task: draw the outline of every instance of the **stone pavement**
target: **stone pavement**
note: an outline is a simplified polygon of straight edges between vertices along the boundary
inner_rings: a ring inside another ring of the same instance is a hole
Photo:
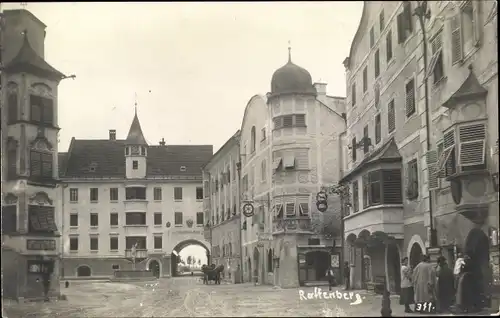
[[[352,300],[336,299],[301,299],[298,289],[281,289],[268,286],[255,286],[251,284],[239,284],[203,285],[197,277],[178,277],[180,278],[162,279],[153,283],[72,282],[69,288],[60,288],[69,300],[46,303],[4,303],[6,317],[12,318],[31,317],[171,317],[221,317],[276,316],[280,317],[295,316],[337,317],[348,316],[380,316],[381,297],[360,291],[361,304],[351,305]],[[417,316],[418,314],[405,314],[396,297],[391,297],[393,316]],[[304,294],[314,293],[314,287],[303,287]]]

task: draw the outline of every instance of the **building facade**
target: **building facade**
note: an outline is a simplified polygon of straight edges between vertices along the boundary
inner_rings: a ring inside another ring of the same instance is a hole
[[[158,145],[149,145],[145,140],[136,112],[126,139],[118,140],[116,130],[110,130],[108,140],[81,140],[73,138],[67,153],[60,154],[63,189],[63,234],[64,238],[63,259],[64,277],[107,278],[113,275],[115,270],[145,269],[152,270],[158,278],[176,274],[178,252],[188,245],[197,244],[210,251],[210,243],[204,240],[203,190],[201,168],[212,156],[212,146],[166,145],[163,141]]]
[[[336,247],[332,247],[333,241],[314,231],[315,219],[318,224],[329,216],[338,227],[340,215],[339,200],[333,200],[325,213],[318,212],[314,203],[321,186],[338,182],[341,162],[339,134],[345,130],[344,111],[344,98],[326,96],[326,84],[317,83],[313,86],[310,74],[304,69],[294,64],[289,55],[289,62],[274,73],[271,82],[271,92],[264,96],[257,95],[251,98],[246,107],[242,124],[240,141],[242,210],[246,213],[254,212],[242,217],[243,280],[265,284],[274,284],[283,287],[296,287],[306,282],[323,280],[327,268],[331,262],[339,269],[340,240],[336,240]],[[339,231],[331,235],[340,235]]]
[[[3,276],[10,278],[3,281],[3,297],[16,299],[44,297],[44,279],[51,280],[48,297],[57,297],[59,293],[60,241],[60,214],[58,180],[57,138],[59,129],[58,122],[58,84],[65,76],[47,63],[44,59],[44,51],[45,25],[27,10],[7,10],[2,12],[2,64],[3,68],[1,76],[2,132],[2,263]]]
[[[488,236],[497,236],[498,218],[498,201],[491,175],[498,170],[498,158],[491,151],[498,139],[497,113],[492,111],[498,106],[497,86],[496,13],[493,2],[464,1],[461,5],[451,1],[428,2],[429,16],[424,19],[425,41],[421,30],[418,16],[413,14],[420,10],[416,1],[390,2],[373,2],[365,1],[361,21],[351,47],[350,55],[345,62],[347,74],[347,130],[344,156],[348,158],[342,182],[349,185],[351,192],[350,213],[345,218],[345,234],[352,270],[352,279],[356,288],[371,288],[384,282],[391,291],[399,291],[399,262],[402,257],[408,256],[413,267],[420,259],[422,254],[443,255],[453,264],[458,250],[467,251],[481,264],[478,268],[483,268],[480,274],[486,286],[491,274],[485,252],[479,252],[477,242],[487,247]],[[482,186],[481,194],[467,192],[478,184]]]
[[[206,235],[212,246],[211,263],[218,265],[224,265],[224,277],[230,279],[235,282],[241,282],[241,235],[240,216],[241,218],[239,187],[239,180],[237,168],[237,164],[239,161],[239,130],[217,151],[203,169],[205,194],[204,204],[204,208],[206,223]]]

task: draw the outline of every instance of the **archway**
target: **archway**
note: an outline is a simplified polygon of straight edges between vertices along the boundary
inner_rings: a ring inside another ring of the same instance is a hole
[[[410,267],[413,268],[422,260],[423,254],[421,246],[417,243],[413,243],[410,250],[409,263]]]
[[[148,265],[148,270],[153,272],[153,275],[158,278],[159,278],[161,273],[160,272],[160,265],[158,261],[156,260],[150,260],[149,264]]]
[[[195,246],[199,246],[205,250],[205,255],[198,255],[196,259],[207,259],[202,261],[201,261],[199,265],[204,265],[201,263],[206,263],[207,265],[211,265],[211,256],[209,246],[209,244],[195,239],[190,239],[179,242],[173,249],[171,255],[171,276],[173,277],[180,276],[179,268],[179,264],[180,264],[186,261],[186,259],[182,260],[181,253],[186,247]],[[192,264],[184,264],[185,266],[190,265],[197,268],[198,264]]]
[[[77,268],[77,276],[80,277],[87,277],[91,276],[91,268],[89,266],[85,265],[82,265]]]
[[[327,280],[326,275],[327,270],[330,264],[330,254],[326,251],[319,251],[311,251],[307,252],[305,256],[306,262],[306,274],[305,281],[314,281]],[[336,274],[338,278],[338,273],[336,273]]]
[[[481,230],[476,228],[470,231],[467,237],[465,247],[465,252],[470,258],[472,273],[474,279],[473,281],[477,284],[474,288],[480,296],[481,306],[483,308],[489,305],[489,297],[486,293],[490,279],[489,262],[489,240],[485,233]]]
[[[400,268],[401,264],[400,255],[397,245],[393,243],[387,245],[387,257],[386,261],[387,267],[387,271],[389,278],[389,285],[390,291],[399,294],[401,290],[401,272]]]

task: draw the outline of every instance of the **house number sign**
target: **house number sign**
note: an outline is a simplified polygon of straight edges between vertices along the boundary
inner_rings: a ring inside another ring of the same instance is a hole
[[[39,250],[52,251],[56,250],[56,244],[55,240],[27,240],[27,250]]]

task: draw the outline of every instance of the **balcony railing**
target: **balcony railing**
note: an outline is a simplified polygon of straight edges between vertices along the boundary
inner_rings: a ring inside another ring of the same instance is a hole
[[[143,259],[148,257],[148,253],[147,249],[136,249],[135,252],[135,259]],[[125,252],[125,257],[130,259],[134,258],[134,254],[132,250],[130,249],[126,249]]]
[[[311,219],[306,216],[304,217],[297,217],[277,218],[273,220],[273,233],[290,231],[297,232],[311,232],[312,230]]]
[[[124,203],[125,212],[147,212],[148,201],[146,200],[125,200]]]

